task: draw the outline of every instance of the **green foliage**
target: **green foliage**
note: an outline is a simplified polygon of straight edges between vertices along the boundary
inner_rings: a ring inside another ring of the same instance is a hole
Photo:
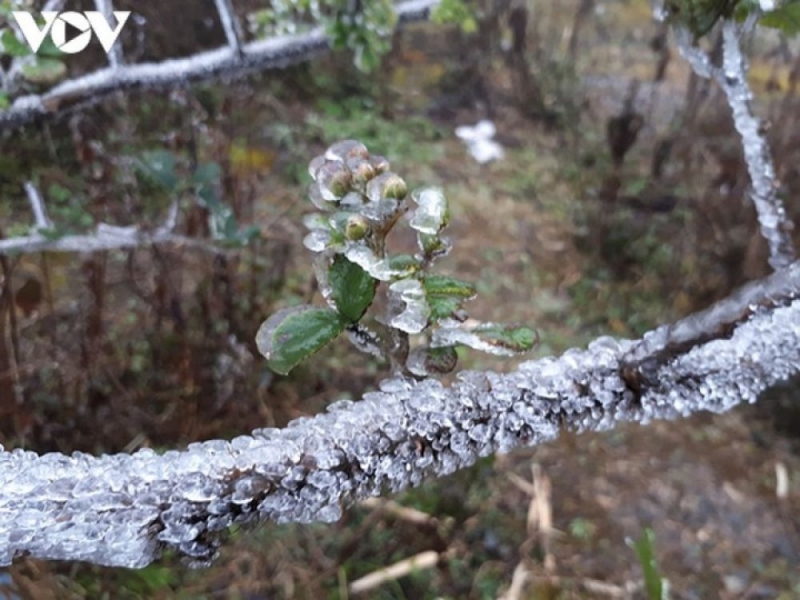
[[[344,330],[346,323],[338,313],[330,309],[304,305],[280,310],[261,325],[256,337],[256,341],[259,352],[267,358],[269,366],[277,373],[286,374],[300,362],[312,355],[333,340]]]
[[[390,49],[390,37],[396,25],[397,19],[392,0],[371,0],[367,2],[348,0],[274,0],[269,8],[255,11],[248,16],[251,31],[256,35],[265,37],[301,33],[321,25],[330,37],[334,48],[350,49],[354,54],[354,63],[361,71],[370,72],[379,66],[381,57]]]
[[[221,178],[221,167],[213,162],[198,164],[187,178],[181,174],[178,157],[174,153],[164,150],[142,152],[137,163],[139,172],[143,179],[155,185],[174,199],[189,195],[199,204],[209,211],[209,225],[214,239],[228,245],[244,245],[259,234],[258,228],[254,226],[240,228],[232,210],[218,194],[219,183]]]
[[[450,250],[450,242],[441,236],[450,219],[449,206],[441,188],[428,187],[410,193],[404,180],[391,170],[386,158],[370,154],[365,145],[352,139],[336,143],[311,161],[308,171],[314,181],[309,190],[310,199],[319,211],[307,216],[304,221],[310,231],[303,244],[317,254],[313,265],[319,287],[330,308],[323,309],[306,306],[279,311],[263,324],[257,336],[258,347],[273,369],[283,374],[346,330],[357,349],[389,360],[396,374],[418,377],[453,371],[457,362],[457,346],[466,346],[499,355],[514,355],[531,349],[536,341],[536,334],[528,327],[512,327],[469,320],[462,305],[476,295],[474,286],[457,278],[431,274],[433,263]],[[387,249],[387,236],[407,213],[407,224],[416,233],[419,253],[393,255]],[[376,318],[378,331],[362,322],[379,289],[384,291],[383,313]],[[410,337],[417,335],[425,338],[411,348]]]
[[[776,9],[763,15],[759,21],[761,25],[779,30],[788,35],[797,35],[800,31],[800,1],[796,0],[789,0],[776,8]]]
[[[697,38],[707,34],[721,18],[730,17],[739,0],[667,0],[664,5],[669,14],[669,18],[672,22],[681,24],[689,29]]]
[[[666,600],[669,598],[667,581],[661,577],[655,556],[654,543],[655,545],[655,534],[651,529],[646,528],[638,539],[631,544],[636,554],[642,568],[648,600]]]
[[[434,9],[431,17],[433,22],[439,24],[456,24],[466,33],[473,33],[477,31],[477,22],[474,10],[463,0],[442,0]]]
[[[352,323],[357,322],[364,314],[373,301],[378,281],[369,276],[361,267],[351,262],[342,255],[336,255],[328,273],[331,290],[331,297],[336,306],[338,311],[343,318]]]

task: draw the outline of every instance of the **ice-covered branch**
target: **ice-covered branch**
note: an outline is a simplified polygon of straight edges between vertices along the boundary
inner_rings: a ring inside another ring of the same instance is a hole
[[[42,252],[90,252],[139,247],[145,245],[169,243],[177,245],[198,247],[213,251],[219,251],[208,241],[174,234],[168,227],[162,227],[152,232],[145,231],[135,226],[122,227],[99,223],[93,234],[66,235],[58,237],[50,237],[40,233],[0,240],[0,255],[22,254]]]
[[[741,27],[732,21],[727,20],[722,23],[723,48],[722,67],[714,65],[708,56],[693,44],[692,35],[685,27],[675,27],[676,38],[679,49],[698,75],[716,80],[724,92],[733,115],[734,125],[741,138],[744,155],[752,185],[751,195],[757,212],[762,235],[769,245],[770,255],[769,261],[774,270],[784,267],[793,261],[795,254],[791,236],[793,225],[787,215],[782,201],[778,195],[778,185],[770,149],[759,122],[752,109],[752,94],[747,79],[747,63],[740,44]]]
[[[155,63],[145,63],[107,67],[78,78],[65,81],[40,95],[27,95],[16,98],[9,109],[0,112],[0,129],[21,125],[39,118],[56,115],[64,111],[93,103],[116,91],[139,88],[163,89],[218,77],[229,79],[272,68],[282,68],[313,57],[329,48],[329,42],[321,26],[304,34],[282,36],[251,42],[235,48],[231,43],[231,35],[236,35],[234,21],[225,25],[227,39],[230,45],[184,58],[167,60]],[[439,0],[407,0],[395,6],[400,23],[424,19]],[[222,16],[234,17],[223,9]],[[228,5],[223,0],[219,0],[220,5]]]
[[[585,350],[570,350],[560,357],[527,362],[511,373],[462,372],[450,388],[432,379],[414,383],[399,378],[382,382],[380,391],[365,394],[360,402],[339,401],[322,414],[293,421],[286,429],[259,430],[228,442],[219,440],[193,444],[185,450],[159,454],[151,450],[108,456],[38,454],[21,450],[0,453],[0,565],[26,553],[40,558],[81,560],[108,565],[140,567],[154,560],[165,547],[203,562],[213,556],[221,532],[234,523],[336,521],[350,501],[416,485],[425,477],[440,477],[474,463],[479,457],[546,442],[565,429],[581,431],[608,429],[621,422],[646,423],[654,419],[682,417],[699,411],[723,412],[742,402],[753,402],[763,390],[800,372],[800,266],[799,262],[708,310],[637,342],[598,339]]]
[[[112,0],[95,0],[95,6],[96,10],[103,14],[107,22],[116,26],[114,13],[114,9]],[[109,65],[113,68],[120,66],[123,62],[123,56],[122,45],[119,43],[114,43],[108,53]]]

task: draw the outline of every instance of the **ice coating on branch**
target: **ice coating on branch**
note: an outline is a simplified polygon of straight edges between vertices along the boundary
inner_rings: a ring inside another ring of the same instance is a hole
[[[365,394],[360,402],[337,402],[325,413],[295,420],[284,429],[262,429],[233,440],[189,444],[188,449],[158,454],[151,450],[112,456],[37,454],[25,450],[0,451],[0,565],[26,553],[37,558],[81,560],[107,565],[143,567],[168,548],[201,563],[214,557],[222,532],[231,525],[267,520],[278,522],[335,521],[349,502],[391,490],[400,490],[471,465],[480,457],[549,441],[563,428],[580,431],[608,429],[621,420],[644,423],[653,419],[674,418],[703,410],[722,412],[742,402],[753,402],[763,390],[800,372],[800,306],[795,265],[710,311],[706,315],[734,315],[725,305],[740,306],[743,300],[760,300],[756,308],[712,338],[705,339],[708,318],[695,318],[648,337],[659,360],[650,365],[640,342],[599,338],[585,350],[569,350],[560,357],[525,362],[513,373],[461,371],[451,387],[434,380],[413,381],[399,377],[382,382],[378,391]],[[650,366],[635,390],[620,374],[634,347],[639,348],[637,359]],[[673,344],[675,332],[696,326],[694,334],[681,336],[680,350]],[[686,339],[702,340],[686,346]]]
[[[724,92],[732,112],[735,127],[740,136],[749,175],[752,183],[751,196],[757,212],[762,236],[767,241],[770,251],[770,265],[775,269],[786,267],[794,260],[795,253],[791,236],[793,225],[786,213],[783,202],[779,196],[774,164],[768,142],[762,131],[762,125],[752,109],[752,95],[747,78],[748,70],[746,59],[739,42],[743,31],[742,27],[734,21],[724,20],[722,27],[722,68],[715,66],[706,53],[694,45],[691,33],[684,26],[675,29],[677,43],[681,53],[699,76],[715,79]]]

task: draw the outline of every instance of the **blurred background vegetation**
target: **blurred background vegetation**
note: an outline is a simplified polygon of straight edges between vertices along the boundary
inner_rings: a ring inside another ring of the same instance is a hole
[[[162,245],[88,254],[30,254],[2,259],[0,318],[0,441],[6,448],[95,453],[174,448],[196,440],[227,438],[320,411],[331,401],[372,390],[388,370],[339,340],[284,377],[272,374],[254,348],[259,323],[279,308],[315,299],[302,216],[314,210],[305,196],[308,160],[337,139],[355,138],[389,159],[411,186],[441,185],[450,199],[453,248],[441,270],[474,281],[480,293],[469,312],[481,320],[525,323],[537,329],[542,343],[528,358],[556,353],[604,334],[628,338],[710,304],[747,280],[766,274],[766,247],[759,234],[738,139],[719,89],[689,72],[644,0],[475,1],[443,23],[414,24],[395,31],[389,52],[366,74],[346,51],[234,82],[213,82],[163,93],[127,92],[55,121],[38,123],[0,136],[0,233],[9,238],[28,233],[32,220],[22,183],[30,179],[42,192],[58,235],[90,231],[97,222],[156,229],[176,202],[180,208],[176,232],[208,242],[203,247]],[[232,531],[219,559],[208,569],[192,570],[170,556],[141,571],[24,560],[0,574],[0,592],[11,598],[497,598],[510,587],[516,598],[653,598],[652,581],[664,577],[677,598],[800,598],[800,444],[800,413],[793,384],[757,404],[720,416],[701,415],[678,423],[619,428],[606,434],[567,435],[535,450],[487,459],[467,470],[388,500],[353,507],[335,526],[266,525],[254,531]],[[784,199],[795,221],[800,211],[798,47],[775,32],[761,32],[749,41],[751,82],[767,124]],[[122,40],[144,60],[183,55],[225,43],[212,2],[177,0],[129,7],[144,16],[147,43],[131,27]],[[347,592],[350,581],[430,549],[446,558],[356,596]],[[493,120],[505,158],[485,165],[474,162],[453,129]],[[462,367],[509,370],[516,362],[471,354],[462,356]],[[63,67],[75,75],[97,58],[88,53]],[[789,474],[791,494],[775,495],[776,472]],[[519,565],[529,574],[521,589],[511,585]],[[251,1],[236,6],[257,15],[262,3]]]

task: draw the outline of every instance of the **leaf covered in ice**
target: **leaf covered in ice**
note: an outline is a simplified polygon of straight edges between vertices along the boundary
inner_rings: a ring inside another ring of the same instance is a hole
[[[334,259],[328,274],[328,279],[332,292],[331,296],[341,316],[348,321],[353,323],[359,320],[373,301],[378,281],[372,277],[359,266],[341,255],[337,255]]]
[[[428,276],[422,281],[428,303],[431,309],[431,315],[433,319],[438,320],[451,317],[456,311],[460,309],[464,301],[474,298],[476,291],[473,285],[458,279],[446,276]]]
[[[256,336],[256,341],[259,352],[266,358],[270,367],[276,372],[285,375],[300,362],[315,353],[334,339],[343,331],[347,323],[338,313],[328,308],[324,308],[302,305],[283,309],[275,313],[261,325]]]
[[[427,326],[431,311],[425,297],[425,292],[420,281],[415,279],[403,279],[390,284],[390,296],[403,302],[406,306],[402,311],[391,319],[390,324],[393,327],[410,334],[416,334],[422,332]]]
[[[442,190],[436,187],[429,187],[413,192],[412,197],[418,206],[410,222],[411,227],[420,232],[426,234],[434,235],[439,233],[447,224],[449,220],[449,211],[447,201]]]
[[[485,323],[474,326],[468,326],[453,320],[446,320],[442,326],[433,332],[431,343],[431,347],[441,347],[457,345],[464,345],[491,354],[501,356],[512,356],[528,351],[535,346],[537,339],[536,332],[525,326],[509,326],[492,323]]]

